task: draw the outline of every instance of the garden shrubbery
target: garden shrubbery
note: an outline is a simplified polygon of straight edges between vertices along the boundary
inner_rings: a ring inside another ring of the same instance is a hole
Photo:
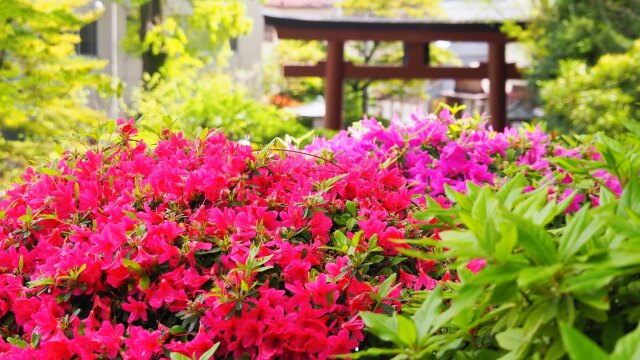
[[[137,139],[134,121],[120,121],[114,134],[106,134],[85,152],[67,152],[61,160],[28,171],[0,202],[0,353],[6,358],[197,358],[323,358],[338,354],[400,354],[406,358],[452,358],[454,349],[462,358],[525,357],[535,353],[557,359],[586,341],[584,333],[609,351],[637,320],[633,293],[640,261],[632,251],[638,227],[637,154],[604,136],[597,146],[589,140],[555,139],[536,128],[498,133],[486,129],[483,119],[457,119],[446,109],[439,116],[419,114],[385,128],[370,118],[329,140],[317,139],[301,150],[293,138],[274,141],[261,151],[229,141],[221,133],[204,131],[193,139],[165,130],[154,149]]]

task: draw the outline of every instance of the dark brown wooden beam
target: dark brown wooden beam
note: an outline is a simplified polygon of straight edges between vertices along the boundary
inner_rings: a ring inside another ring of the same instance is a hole
[[[326,61],[321,61],[314,65],[284,65],[283,72],[285,77],[324,77],[326,73]]]
[[[456,67],[442,67],[420,66],[416,67],[387,65],[356,65],[349,62],[344,64],[343,74],[345,79],[455,79],[483,79],[489,77],[488,65],[484,63],[479,66],[474,68]],[[314,65],[288,65],[284,66],[284,73],[285,77],[324,77],[326,73],[326,62],[320,62]],[[506,76],[510,79],[520,79],[521,75],[518,71],[514,64],[506,64]]]
[[[503,131],[506,125],[506,95],[505,90],[507,75],[507,69],[505,57],[505,43],[489,43],[489,64],[488,68],[490,84],[489,99],[489,105],[490,121],[495,131]]]
[[[339,130],[342,128],[342,110],[343,96],[344,64],[344,43],[341,41],[329,41],[327,45],[327,61],[325,67],[325,93],[325,112],[324,127],[328,129]]]
[[[410,67],[414,66],[416,67],[420,67],[425,65],[424,58],[424,49],[425,45],[420,43],[404,43],[404,65]]]

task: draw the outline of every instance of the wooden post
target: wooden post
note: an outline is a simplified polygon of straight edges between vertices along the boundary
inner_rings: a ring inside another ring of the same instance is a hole
[[[325,70],[325,112],[324,127],[329,129],[338,130],[342,128],[343,85],[344,73],[344,58],[343,60],[344,45],[343,41],[328,41],[327,52],[327,60]]]
[[[403,63],[404,65],[417,68],[423,66],[430,64],[430,43],[416,43],[404,42],[404,52]]]
[[[505,47],[505,43],[501,42],[491,42],[489,45],[489,59],[488,70],[490,83],[489,100],[489,110],[491,117],[490,121],[495,131],[503,131],[506,125],[506,95],[505,91],[506,83],[506,72]]]

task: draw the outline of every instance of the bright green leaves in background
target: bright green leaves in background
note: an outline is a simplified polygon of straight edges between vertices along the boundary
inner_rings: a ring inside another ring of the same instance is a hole
[[[408,17],[417,18],[429,16],[440,15],[441,11],[439,6],[441,0],[397,0],[392,2],[379,0],[343,0],[338,2],[337,6],[342,9],[347,16],[371,16],[397,18],[398,17]]]
[[[99,72],[107,63],[103,60],[76,55],[76,45],[80,42],[79,31],[81,27],[97,19],[101,14],[88,6],[89,0],[60,1],[56,0],[3,0],[0,6],[0,188],[4,188],[6,181],[21,172],[27,161],[35,156],[49,156],[56,144],[76,133],[92,127],[98,122],[106,118],[106,114],[88,106],[90,95],[111,95],[119,90],[111,88],[112,82],[109,77]],[[88,10],[79,11],[83,7]]]
[[[632,0],[535,0],[534,19],[524,30],[518,34],[520,40],[529,45],[532,56],[532,66],[526,71],[531,85],[539,91],[545,113],[541,119],[564,132],[588,132],[603,131],[611,135],[620,135],[623,131],[623,124],[630,120],[637,120],[640,113],[637,101],[640,82],[637,70],[640,63],[638,59],[638,45],[633,42],[640,38],[640,2]]]
[[[399,359],[640,359],[640,215],[640,168],[638,135],[629,135],[627,145],[604,136],[596,147],[604,153],[602,162],[587,163],[576,160],[564,160],[577,171],[569,173],[576,178],[584,175],[584,169],[604,168],[621,176],[624,187],[619,199],[604,194],[610,191],[603,187],[600,206],[592,208],[587,205],[570,214],[564,213],[574,197],[558,202],[553,198],[548,199],[548,189],[543,186],[531,191],[523,191],[528,184],[523,175],[518,174],[502,185],[499,190],[469,184],[465,194],[447,189],[447,197],[456,204],[446,210],[432,200],[428,209],[414,214],[417,219],[425,221],[437,220],[435,227],[450,229],[440,233],[440,239],[423,239],[424,252],[411,255],[451,262],[451,269],[457,269],[461,283],[446,282],[432,292],[427,292],[417,304],[406,304],[403,309],[404,315],[361,314],[369,332],[392,345],[355,354],[356,357],[380,354],[394,354]],[[487,266],[475,276],[464,267],[479,256],[487,261]]]
[[[625,132],[624,124],[631,119],[640,119],[640,106],[638,102],[640,95],[640,76],[637,70],[640,66],[640,39],[627,52],[620,54],[608,54],[600,57],[595,65],[590,66],[583,61],[566,61],[561,64],[558,78],[544,83],[541,90],[541,95],[549,112],[555,116],[560,116],[566,119],[567,123],[573,131],[584,132],[592,132],[601,131],[618,136]]]
[[[155,26],[147,33],[142,43],[135,41],[140,25],[134,21],[129,23],[136,29],[129,34],[129,47],[141,46],[143,51],[150,50],[155,54],[166,54],[166,60],[158,73],[145,75],[146,87],[135,89],[130,115],[134,117],[143,116],[142,129],[153,129],[152,133],[164,126],[166,116],[173,116],[173,126],[192,136],[201,128],[220,128],[232,140],[246,140],[255,144],[265,144],[275,137],[286,135],[299,136],[309,131],[291,116],[273,106],[251,98],[246,87],[236,81],[229,74],[226,67],[231,56],[230,40],[248,34],[252,28],[252,20],[246,15],[247,5],[243,0],[210,1],[206,0],[190,0],[192,11],[188,14],[174,13],[163,13],[163,22]],[[142,4],[149,1],[137,1]]]
[[[75,46],[81,41],[78,33],[81,27],[99,17],[100,12],[87,10],[83,13],[79,12],[79,7],[88,5],[88,1],[24,0],[5,0],[0,7],[0,128],[4,137],[8,139],[33,136],[54,136],[63,134],[82,125],[93,125],[103,115],[87,106],[89,89],[102,92],[109,92],[110,80],[96,71],[107,65],[105,61],[77,56]]]

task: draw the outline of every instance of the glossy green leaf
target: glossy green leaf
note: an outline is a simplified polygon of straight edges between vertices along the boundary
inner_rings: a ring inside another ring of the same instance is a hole
[[[396,317],[398,333],[399,337],[406,346],[413,347],[417,343],[418,337],[418,333],[415,325],[413,321],[402,315],[397,315]]]
[[[429,292],[419,308],[415,313],[412,318],[418,333],[418,338],[421,343],[434,329],[434,325],[437,317],[441,311],[443,298],[442,297],[442,291],[441,286],[437,286],[433,290]]]
[[[611,360],[640,360],[640,325],[632,332],[627,334],[623,337],[618,340],[612,353],[610,357]]]
[[[567,323],[560,323],[560,329],[564,346],[571,360],[583,360],[587,359],[592,360],[608,360],[609,356],[595,343],[590,339]]]
[[[170,355],[170,359],[173,360],[191,360],[189,357],[177,352],[171,352]]]
[[[398,333],[397,322],[395,318],[395,314],[391,316],[369,312],[361,312],[360,315],[368,331],[369,331],[384,341],[389,341],[398,345],[404,344],[404,341],[399,337]]]
[[[499,346],[506,350],[515,350],[520,346],[524,339],[524,332],[522,328],[512,328],[497,334],[495,336]]]
[[[559,245],[558,252],[561,259],[566,260],[578,252],[583,245],[602,230],[606,224],[606,219],[591,216],[589,206],[584,206],[574,215],[568,223],[559,241]]]
[[[210,360],[213,356],[217,350],[220,344],[219,342],[218,342],[213,345],[213,346],[200,356],[199,360]]]
[[[140,275],[140,276],[144,274],[144,269],[136,262],[132,260],[126,258],[121,260],[126,269],[135,274]]]

